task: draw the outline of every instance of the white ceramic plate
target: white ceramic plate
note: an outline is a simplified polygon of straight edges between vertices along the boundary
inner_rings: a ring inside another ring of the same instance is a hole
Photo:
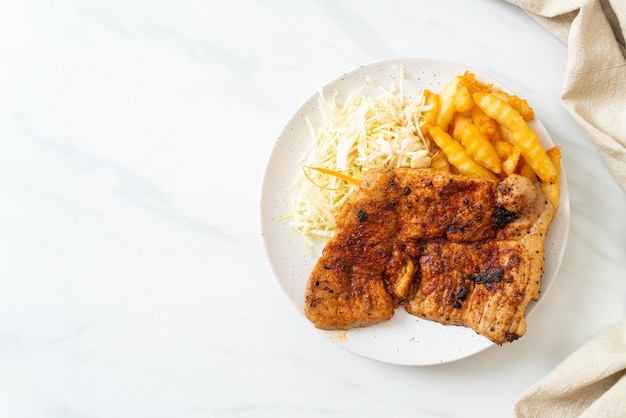
[[[280,287],[294,308],[303,316],[305,286],[309,275],[321,252],[321,248],[306,254],[303,238],[290,228],[287,221],[281,219],[289,213],[288,203],[295,192],[292,185],[300,169],[299,162],[311,140],[306,121],[307,116],[316,127],[320,121],[317,91],[297,109],[282,131],[268,160],[261,194],[260,221],[266,255]],[[388,363],[406,365],[429,365],[454,361],[477,353],[494,344],[467,327],[441,325],[406,313],[403,308],[398,308],[392,320],[372,326],[344,331],[318,331],[307,320],[302,326],[309,326],[340,347],[360,356]],[[339,92],[338,101],[361,87],[363,94],[377,95],[381,92],[367,81],[371,78],[387,88],[392,84],[399,85],[400,79],[397,66],[403,67],[405,75],[402,86],[405,95],[425,89],[437,92],[453,77],[470,70],[482,81],[493,82],[495,86],[506,90],[506,87],[482,73],[466,66],[452,62],[415,58],[400,58],[381,61],[356,68],[321,87],[326,95],[335,89]],[[567,182],[564,171],[561,176],[560,206],[546,239],[545,252],[546,267],[542,280],[541,295],[545,294],[555,278],[563,257],[569,229],[569,198]],[[535,119],[530,124],[544,146],[548,148],[554,145],[548,133],[539,120]],[[538,302],[531,302],[527,310],[527,316],[534,310]]]

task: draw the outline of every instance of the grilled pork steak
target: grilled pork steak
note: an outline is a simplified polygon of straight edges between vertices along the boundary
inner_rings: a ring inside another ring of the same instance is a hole
[[[347,329],[366,326],[390,319],[398,306],[403,306],[409,313],[445,324],[467,326],[499,344],[519,338],[526,332],[524,313],[529,302],[538,297],[543,264],[543,242],[556,211],[531,181],[521,176],[514,175],[498,183],[482,179],[456,175],[431,169],[400,168],[392,171],[370,170],[355,193],[344,206],[337,223],[337,234],[326,245],[308,280],[305,297],[305,314],[319,329]]]

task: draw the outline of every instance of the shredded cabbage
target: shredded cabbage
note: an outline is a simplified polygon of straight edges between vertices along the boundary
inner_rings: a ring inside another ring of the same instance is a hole
[[[380,90],[381,94],[375,97],[363,95],[360,90],[349,95],[342,104],[338,102],[338,92],[333,91],[329,98],[320,93],[318,97],[322,121],[316,128],[307,119],[312,140],[301,162],[302,171],[296,180],[297,193],[292,203],[290,225],[306,239],[307,244],[324,243],[334,235],[336,228],[336,217],[349,196],[358,186],[343,178],[327,173],[331,170],[358,181],[362,179],[366,171],[372,168],[392,169],[399,167],[425,168],[429,166],[433,154],[420,128],[422,113],[428,109],[423,91],[419,91],[414,98],[405,98],[401,89],[392,84],[388,90],[373,80],[367,80]],[[327,170],[314,170],[320,168]]]

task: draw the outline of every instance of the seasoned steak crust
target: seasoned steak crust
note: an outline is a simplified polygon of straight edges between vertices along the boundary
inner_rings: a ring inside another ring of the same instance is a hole
[[[322,329],[347,329],[372,325],[390,319],[399,305],[411,314],[446,324],[467,326],[499,344],[512,341],[522,336],[526,330],[524,313],[529,302],[538,298],[543,264],[543,243],[555,211],[531,181],[521,176],[512,176],[498,183],[487,180],[451,174],[432,169],[401,168],[392,171],[370,170],[357,190],[345,205],[337,221],[337,235],[327,243],[307,282],[304,311],[316,327]]]

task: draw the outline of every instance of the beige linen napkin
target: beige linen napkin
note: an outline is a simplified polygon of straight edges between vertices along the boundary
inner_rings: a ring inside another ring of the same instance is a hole
[[[621,187],[626,190],[626,0],[506,0],[522,9],[567,45],[568,59],[561,98],[564,107],[585,131]],[[580,348],[537,383],[526,390],[517,400],[514,407],[514,415],[519,418],[538,417],[626,417],[626,318],[619,323],[607,329]]]
[[[572,354],[544,378],[526,390],[517,400],[514,409],[515,416],[520,418],[533,417],[548,417],[552,418],[569,417],[600,417],[605,418],[626,416],[626,318],[620,322],[606,329]]]
[[[520,7],[562,41],[567,44],[568,58],[561,99],[563,105],[566,109],[586,132],[610,170],[624,191],[626,190],[626,0],[506,0]]]

